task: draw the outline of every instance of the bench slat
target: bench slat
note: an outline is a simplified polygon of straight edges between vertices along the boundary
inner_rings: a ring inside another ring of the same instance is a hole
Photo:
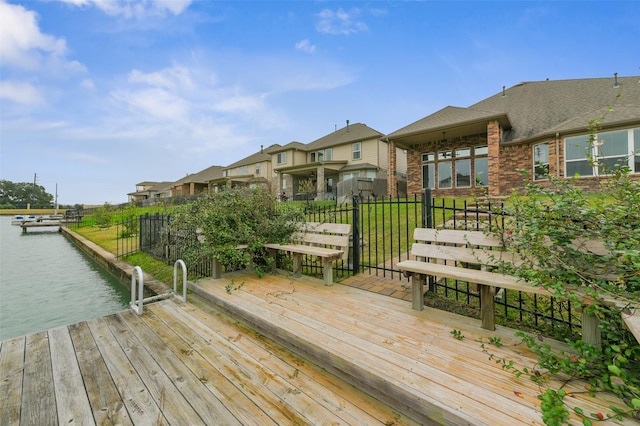
[[[498,250],[490,250],[479,248],[454,247],[432,244],[413,243],[411,254],[417,257],[437,259],[462,262],[470,264],[497,266],[504,262],[510,263],[516,265],[522,263],[522,259],[517,254]]]
[[[553,295],[546,289],[532,286],[525,281],[517,277],[498,273],[464,268],[448,265],[443,265],[434,263],[411,260],[399,262],[396,266],[401,270],[413,273],[430,275],[454,279],[467,282],[502,288],[547,296]]]
[[[503,247],[502,241],[494,236],[488,235],[481,231],[472,231],[450,230],[427,228],[416,228],[414,231],[414,240],[421,242],[434,242],[442,244],[446,243],[450,243],[462,245],[466,245],[494,247]]]

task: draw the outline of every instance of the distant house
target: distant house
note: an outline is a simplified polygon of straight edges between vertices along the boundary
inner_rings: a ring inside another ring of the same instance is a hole
[[[170,182],[158,182],[146,181],[136,184],[136,191],[128,194],[129,202],[140,203],[147,203],[151,200],[162,198],[168,195],[167,187],[172,183]]]
[[[281,147],[277,143],[264,149],[261,147],[260,151],[221,169],[221,176],[208,181],[209,189],[212,193],[219,192],[225,187],[243,186],[252,187],[256,185],[269,185],[272,181],[272,175],[271,152]]]
[[[306,192],[309,188],[303,188],[304,182],[310,182],[314,190],[312,197],[317,200],[330,199],[347,199],[352,195],[378,195],[383,196],[387,194],[387,176],[389,172],[396,177],[396,181],[403,181],[406,171],[406,164],[403,150],[390,161],[387,143],[382,140],[383,134],[361,123],[351,124],[347,120],[347,125],[308,144],[293,142],[272,150],[272,159],[275,187],[289,198],[303,198],[310,195]]]
[[[407,193],[412,194],[420,193],[426,188],[431,188],[435,196],[505,195],[523,186],[522,169],[529,180],[544,184],[549,175],[562,178],[579,175],[578,184],[588,190],[597,188],[597,176],[606,176],[617,163],[630,166],[634,178],[640,179],[640,77],[619,77],[615,74],[613,78],[600,78],[528,82],[523,82],[468,107],[448,107],[391,133],[385,139],[390,143],[390,152],[399,147],[407,151]],[[590,143],[590,120],[601,119],[594,143]],[[394,188],[394,176],[390,175],[390,189]],[[590,162],[589,158],[597,158],[597,163]]]
[[[214,165],[194,174],[190,174],[170,185],[170,189],[171,197],[190,196],[194,196],[208,192],[208,182],[214,179],[216,179],[222,176],[222,166],[216,166]]]

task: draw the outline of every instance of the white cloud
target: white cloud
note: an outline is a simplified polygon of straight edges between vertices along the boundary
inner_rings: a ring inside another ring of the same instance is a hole
[[[80,86],[85,89],[91,91],[95,90],[95,85],[92,79],[90,79],[86,78],[81,81]]]
[[[315,52],[316,46],[310,43],[309,39],[304,39],[295,44],[296,51],[297,50],[299,50],[308,53],[313,53]]]
[[[79,7],[94,6],[110,16],[121,16],[128,19],[133,18],[139,19],[149,16],[164,16],[167,12],[174,15],[179,15],[191,4],[192,0],[59,0]]]
[[[44,98],[40,90],[31,84],[25,82],[15,81],[0,81],[0,98],[10,100],[17,103],[28,105],[39,105],[44,103]]]
[[[180,66],[174,66],[174,67],[161,70],[156,72],[146,73],[136,70],[131,71],[127,80],[131,83],[143,83],[151,86],[160,87],[171,90],[181,89],[192,90],[194,85],[190,71],[186,67]]]
[[[2,57],[2,66],[9,66],[24,69],[37,69],[46,61],[58,62],[67,54],[66,40],[41,33],[37,21],[37,14],[21,6],[8,4],[0,0],[0,14],[1,18],[0,33],[0,57]]]
[[[369,31],[367,25],[363,22],[355,20],[355,17],[361,14],[359,9],[354,9],[348,13],[341,8],[336,11],[326,9],[317,14],[319,20],[315,27],[319,32],[334,35],[349,35],[365,31]]]
[[[129,111],[141,115],[143,118],[179,121],[183,121],[187,118],[189,110],[189,104],[184,100],[166,90],[158,88],[153,88],[144,90],[134,91],[119,90],[112,93],[112,98],[120,105]]]

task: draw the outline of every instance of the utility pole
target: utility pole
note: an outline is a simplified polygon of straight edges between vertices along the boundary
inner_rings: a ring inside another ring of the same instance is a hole
[[[32,193],[30,198],[30,202],[27,208],[29,209],[31,206],[31,204],[34,204],[36,191],[37,173],[34,173],[34,177]]]

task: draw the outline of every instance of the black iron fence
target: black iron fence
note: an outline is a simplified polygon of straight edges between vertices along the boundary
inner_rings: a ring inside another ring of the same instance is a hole
[[[398,262],[408,259],[413,239],[413,232],[416,227],[430,227],[460,229],[491,229],[504,223],[505,214],[501,203],[488,200],[454,199],[434,199],[427,193],[411,198],[371,197],[354,197],[349,204],[331,204],[301,203],[308,221],[346,223],[352,224],[352,238],[347,259],[338,261],[333,270],[337,281],[356,274],[365,274],[397,282],[399,289],[409,287],[410,281],[395,267]],[[522,327],[539,330],[558,336],[579,332],[582,318],[568,302],[562,302],[552,298],[528,294],[510,290],[502,290],[496,300],[496,321],[510,324],[519,323]],[[117,223],[117,256],[122,257],[141,250],[167,262],[170,266],[183,256],[178,243],[167,231],[171,218],[166,209],[158,212],[130,218],[123,210]],[[472,284],[449,279],[430,282],[425,300],[426,304],[479,316],[479,295]],[[303,273],[322,277],[322,265],[309,256],[303,260]],[[211,276],[211,261],[189,266],[190,275]],[[100,212],[87,212],[86,209],[81,223],[94,225],[100,220]],[[282,255],[276,262],[287,262],[286,256]]]

